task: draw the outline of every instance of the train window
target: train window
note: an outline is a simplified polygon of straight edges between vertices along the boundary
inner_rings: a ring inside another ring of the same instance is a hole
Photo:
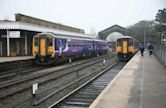
[[[48,46],[52,46],[53,44],[52,38],[48,38]]]
[[[40,37],[41,39],[45,39],[46,37],[46,35],[41,35]]]
[[[122,39],[118,39],[120,40],[117,40],[117,46],[122,46]]]
[[[58,46],[61,47],[62,47],[62,40],[60,38],[58,41]]]
[[[128,40],[128,45],[131,46],[133,45],[133,40],[131,39]]]
[[[37,46],[39,45],[39,39],[40,38],[36,37],[34,39],[34,45]]]
[[[71,43],[68,43],[68,47],[71,47]]]

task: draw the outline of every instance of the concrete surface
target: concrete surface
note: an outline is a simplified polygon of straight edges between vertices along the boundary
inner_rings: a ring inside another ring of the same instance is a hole
[[[150,57],[146,51],[144,57],[141,57],[140,53],[138,52],[127,64],[114,79],[98,97],[91,105],[90,108],[166,108],[166,68],[161,64],[158,61],[154,55],[151,56]]]
[[[34,59],[34,57],[32,56],[20,56],[18,57],[0,57],[0,63],[7,62],[16,61],[23,60]]]

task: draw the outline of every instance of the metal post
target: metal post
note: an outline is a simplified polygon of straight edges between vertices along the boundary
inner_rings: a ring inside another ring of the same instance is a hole
[[[25,55],[27,55],[27,35],[25,30]]]
[[[19,55],[20,54],[19,49],[20,49],[19,46],[19,41],[20,40],[16,41],[17,53],[15,54]]]
[[[104,66],[106,62],[106,61],[104,58],[103,63]]]
[[[38,89],[38,83],[34,83],[32,86],[32,95],[35,96]]]
[[[7,56],[10,56],[10,48],[9,35],[9,30],[7,30]]]
[[[126,29],[126,37],[127,35],[127,27]]]
[[[146,30],[144,30],[144,48],[146,48]]]
[[[72,61],[71,58],[69,58],[69,62],[71,65]]]
[[[0,41],[0,56],[2,56],[2,41]]]

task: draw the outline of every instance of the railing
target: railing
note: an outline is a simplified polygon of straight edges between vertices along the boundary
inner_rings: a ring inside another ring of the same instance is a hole
[[[154,53],[158,58],[161,62],[163,64],[164,64],[165,67],[166,65],[166,46],[162,45],[163,44],[157,45],[154,44]]]

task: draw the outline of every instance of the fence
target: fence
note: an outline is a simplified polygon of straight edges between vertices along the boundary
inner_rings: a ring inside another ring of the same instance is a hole
[[[162,45],[154,45],[154,52],[155,54],[161,62],[163,64],[166,66],[166,46]]]
[[[162,34],[157,35],[154,39],[152,43],[153,43],[154,49],[154,53],[164,66],[166,66],[166,33],[162,33]]]

